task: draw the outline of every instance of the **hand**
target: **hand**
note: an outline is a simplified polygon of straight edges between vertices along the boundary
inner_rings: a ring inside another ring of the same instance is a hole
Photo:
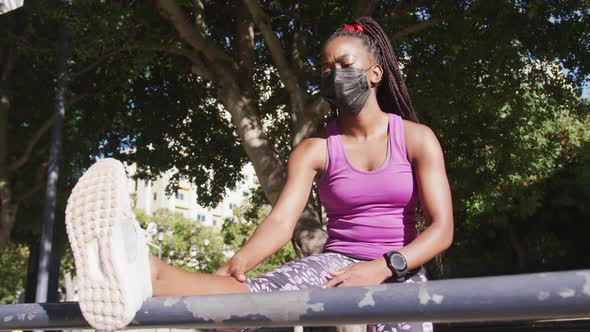
[[[246,279],[245,274],[246,270],[244,261],[234,256],[229,260],[215,272],[215,275],[230,276],[234,277],[238,281],[243,283]]]
[[[381,258],[373,261],[356,263],[337,271],[329,272],[333,277],[333,278],[323,285],[322,288],[341,287],[369,286],[381,284],[385,280],[392,274],[387,267],[383,258]]]

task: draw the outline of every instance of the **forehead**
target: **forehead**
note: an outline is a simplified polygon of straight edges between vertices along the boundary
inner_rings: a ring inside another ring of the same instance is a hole
[[[329,60],[340,57],[346,55],[350,55],[354,56],[358,58],[363,58],[368,56],[367,49],[362,40],[359,38],[348,36],[341,36],[335,38],[331,40],[325,45],[321,55],[321,60]]]

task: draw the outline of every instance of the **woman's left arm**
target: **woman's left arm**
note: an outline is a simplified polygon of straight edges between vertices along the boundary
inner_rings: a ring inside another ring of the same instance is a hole
[[[420,235],[409,244],[399,250],[406,259],[408,264],[407,269],[411,270],[427,262],[445,250],[451,245],[453,237],[453,220],[451,192],[446,173],[442,149],[435,135],[429,127],[404,121],[408,125],[404,126],[409,159],[413,166],[416,178],[420,203],[425,215],[428,226]],[[346,286],[357,286],[379,284],[392,275],[386,264],[385,258],[382,257],[373,261],[354,264],[331,274],[335,277],[328,282],[323,287]]]
[[[414,168],[417,182],[419,199],[428,225],[427,229],[408,245],[399,250],[407,260],[408,269],[413,269],[427,262],[445,250],[451,245],[453,238],[453,217],[451,193],[446,173],[442,149],[435,135],[429,127],[413,123],[407,125],[413,129],[408,131],[406,138],[409,158]]]

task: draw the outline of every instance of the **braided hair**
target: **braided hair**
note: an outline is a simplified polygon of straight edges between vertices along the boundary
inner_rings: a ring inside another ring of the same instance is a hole
[[[354,22],[362,27],[362,31],[340,29],[333,33],[328,39],[326,43],[338,37],[345,36],[360,38],[363,41],[369,52],[383,69],[383,77],[377,89],[377,100],[380,108],[385,112],[399,115],[404,119],[419,123],[418,118],[412,105],[410,97],[401,72],[399,68],[398,62],[390,42],[385,32],[375,20],[370,17],[359,17]],[[332,107],[332,115],[336,117],[336,109]]]

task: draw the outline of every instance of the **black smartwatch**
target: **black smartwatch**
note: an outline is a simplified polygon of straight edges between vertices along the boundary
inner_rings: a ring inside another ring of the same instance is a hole
[[[393,274],[393,278],[398,279],[402,279],[408,273],[407,266],[407,262],[404,256],[400,252],[396,251],[391,251],[384,254],[384,257],[386,261],[387,267],[391,270]]]

